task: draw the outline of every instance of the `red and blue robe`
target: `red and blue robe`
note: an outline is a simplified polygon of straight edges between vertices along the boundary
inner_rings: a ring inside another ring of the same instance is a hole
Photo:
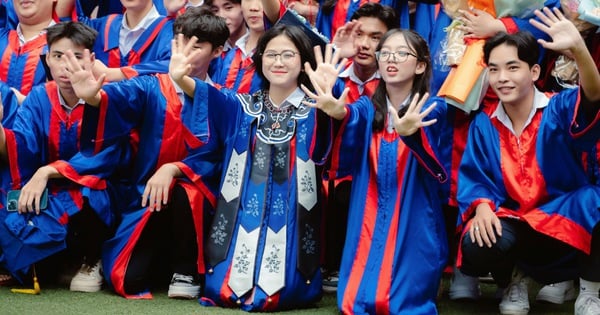
[[[1,249],[0,264],[16,276],[20,276],[27,271],[30,265],[64,249],[69,217],[81,210],[85,200],[107,226],[111,225],[113,221],[111,206],[112,185],[107,179],[122,162],[127,160],[128,149],[124,146],[116,145],[108,147],[104,152],[93,157],[84,156],[78,151],[83,110],[83,106],[76,106],[71,113],[67,113],[59,102],[58,90],[56,82],[52,81],[34,88],[19,109],[16,119],[11,129],[5,128],[8,163],[2,163],[2,186],[9,186],[8,189],[20,189],[41,166],[49,165],[58,170],[65,179],[49,179],[47,186],[49,190],[47,209],[41,211],[38,216],[34,213],[20,214],[16,212],[7,212],[5,207],[0,210],[0,243]]]
[[[447,180],[447,174],[438,156],[439,135],[444,128],[445,104],[442,100],[427,119],[438,118],[438,123],[420,130],[412,136],[402,138],[393,131],[372,131],[372,125],[375,109],[369,98],[361,97],[358,101],[346,107],[348,111],[334,144],[339,150],[331,155],[332,173],[338,176],[352,175],[352,186],[346,239],[341,263],[337,293],[339,310],[345,314],[437,314],[436,297],[441,275],[447,259],[447,244],[442,211],[442,202],[439,197],[440,183]]]
[[[83,140],[85,153],[103,152],[104,147],[129,138],[130,131],[134,128],[139,130],[139,146],[128,177],[132,184],[121,194],[123,200],[117,215],[120,221],[115,236],[105,243],[103,255],[104,274],[108,284],[112,286],[117,293],[128,298],[152,298],[150,292],[140,292],[136,295],[127,295],[124,290],[124,279],[132,252],[142,232],[152,213],[146,208],[141,206],[140,197],[148,180],[163,164],[182,160],[187,156],[188,151],[200,147],[207,138],[208,132],[205,109],[186,96],[184,103],[181,102],[174,85],[168,74],[161,74],[152,76],[142,76],[125,81],[104,86],[99,108],[87,106],[84,113]],[[202,183],[183,181],[179,183],[185,188],[193,210],[193,217],[198,237],[198,273],[204,274],[202,231],[202,210],[215,203],[213,195]],[[194,98],[200,100],[206,99],[206,92],[198,89]]]
[[[139,75],[143,75],[159,73],[167,73],[171,50],[171,41],[173,38],[172,19],[162,16],[158,18],[148,27],[126,55],[122,54],[119,47],[119,35],[124,16],[121,14],[113,14],[95,19],[90,19],[83,16],[79,10],[79,20],[96,30],[98,33],[93,49],[95,54],[95,58],[103,62],[108,68],[120,68],[124,75],[129,78]]]
[[[477,115],[471,125],[467,144],[460,167],[458,180],[459,225],[466,224],[463,233],[468,230],[469,221],[478,205],[486,202],[498,217],[511,217],[527,223],[535,230],[565,243],[589,255],[592,229],[600,220],[600,186],[591,185],[589,178],[581,164],[581,148],[589,148],[596,144],[600,135],[600,112],[591,120],[578,113],[581,95],[579,89],[568,89],[548,99],[542,94],[536,91],[536,102],[548,101],[547,107],[538,106],[530,122],[518,138],[494,116],[483,113]]]
[[[253,93],[259,90],[262,84],[262,80],[256,72],[253,62],[252,55],[244,57],[244,54],[240,48],[236,46],[236,47],[227,51],[222,59],[220,68],[211,77],[214,82],[228,89],[236,91],[239,93]]]
[[[14,9],[13,0],[0,0],[0,28],[15,29],[18,24],[18,18]]]
[[[252,95],[223,93],[198,81],[196,89],[207,90],[207,97],[194,100],[208,105],[209,141],[179,165],[189,179],[204,181],[218,192],[219,198],[211,226],[207,232],[205,249],[206,269],[204,294],[200,301],[205,306],[215,305],[240,308],[247,311],[270,311],[305,307],[318,301],[322,293],[321,286],[319,232],[321,219],[319,188],[320,182],[314,165],[325,163],[331,140],[331,121],[323,113],[302,104],[286,104],[278,110],[271,107],[264,89]],[[299,89],[291,95],[298,99],[308,100]]]
[[[352,16],[357,9],[364,4],[370,2],[375,2],[392,7],[398,12],[400,27],[408,29],[411,28],[409,16],[409,12],[408,1],[402,0],[382,0],[374,1],[362,0],[358,1],[350,0],[337,1],[337,2],[332,12],[326,15],[322,10],[319,10],[316,21],[316,27],[320,33],[332,40],[338,28],[342,26],[349,21]],[[438,1],[417,1],[422,3],[418,3],[418,8],[416,12],[417,16],[413,29],[417,30],[427,39],[430,32],[431,22],[433,18],[434,6],[426,3],[434,3]],[[319,0],[321,6],[323,1]]]
[[[0,29],[0,47],[4,48],[0,61],[0,80],[7,83],[10,86],[18,90],[23,94],[26,95],[30,92],[33,86],[47,81],[47,74],[41,59],[43,55],[47,53],[46,39],[46,35],[42,34],[21,46],[19,40],[17,31],[10,29]]]

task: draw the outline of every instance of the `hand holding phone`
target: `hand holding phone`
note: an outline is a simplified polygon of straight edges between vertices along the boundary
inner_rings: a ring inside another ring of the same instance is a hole
[[[18,203],[21,192],[21,190],[10,190],[7,195],[7,211],[18,211]],[[48,189],[46,188],[43,192],[40,198],[40,205],[39,209],[34,209],[38,214],[40,210],[44,210],[47,208],[48,198]]]

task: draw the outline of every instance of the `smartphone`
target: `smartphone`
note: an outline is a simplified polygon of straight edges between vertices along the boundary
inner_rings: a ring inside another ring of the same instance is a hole
[[[18,209],[18,201],[21,191],[22,190],[10,190],[7,195],[7,211],[17,211]],[[45,189],[41,197],[40,204],[40,210],[44,210],[47,208],[48,198],[48,189]]]

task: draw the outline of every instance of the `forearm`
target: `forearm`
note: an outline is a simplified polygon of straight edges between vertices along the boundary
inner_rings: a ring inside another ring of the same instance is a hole
[[[600,79],[600,74],[596,65],[589,51],[582,40],[575,48],[571,50],[579,72],[581,90],[587,99],[592,102],[596,102],[600,101]]]
[[[263,9],[264,13],[267,18],[271,23],[276,23],[279,18],[279,12],[280,4],[279,0],[262,0]]]
[[[51,179],[58,179],[65,178],[57,169],[51,166],[47,165],[46,166],[40,167],[37,172],[39,172],[41,176],[42,175],[46,176],[46,178]]]
[[[178,79],[173,78],[174,82],[181,87],[185,94],[190,97],[194,97],[195,88],[196,86],[196,82],[191,77],[187,76],[183,76],[182,78]]]
[[[8,156],[6,144],[6,135],[4,129],[4,127],[0,125],[0,158],[4,161],[8,161]]]

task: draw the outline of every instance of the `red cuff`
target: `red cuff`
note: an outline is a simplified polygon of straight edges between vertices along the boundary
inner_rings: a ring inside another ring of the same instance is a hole
[[[63,160],[58,160],[47,165],[55,168],[62,175],[66,178],[80,185],[93,189],[97,190],[101,190],[106,189],[106,181],[96,176],[88,175],[81,175],[69,164]]]

